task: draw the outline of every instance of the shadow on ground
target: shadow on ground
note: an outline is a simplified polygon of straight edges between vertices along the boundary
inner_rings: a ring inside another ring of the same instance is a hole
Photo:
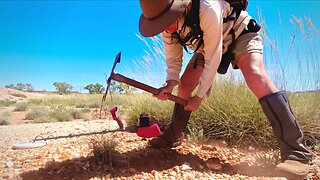
[[[44,168],[27,172],[20,174],[20,177],[25,180],[31,179],[34,180],[39,179],[43,180],[50,179],[89,179],[95,177],[130,177],[143,172],[146,173],[150,173],[154,170],[159,171],[170,169],[176,166],[180,166],[186,164],[191,167],[193,171],[206,172],[213,172],[206,166],[206,162],[196,155],[190,154],[182,154],[173,149],[158,149],[146,148],[144,149],[136,150],[123,154],[116,153],[112,155],[113,159],[109,159],[102,164],[98,165],[96,158],[93,156],[76,158],[60,162],[51,161],[46,164]],[[234,166],[227,163],[223,163],[221,171],[217,171],[214,173],[226,173],[231,175],[237,173],[242,175],[272,177],[274,173],[272,165],[264,166],[249,166],[248,164],[244,163]],[[114,157],[121,159],[121,161],[117,161]]]

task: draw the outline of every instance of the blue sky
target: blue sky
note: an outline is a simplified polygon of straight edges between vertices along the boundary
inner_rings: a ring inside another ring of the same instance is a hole
[[[100,83],[105,85],[105,75],[109,75],[114,58],[118,52],[122,51],[122,59],[116,70],[125,75],[125,70],[133,66],[133,60],[140,60],[145,54],[144,49],[147,49],[145,43],[137,37],[138,32],[138,20],[141,12],[138,0],[107,0],[105,1],[0,1],[0,87],[10,84],[23,83],[31,83],[36,90],[54,90],[53,82],[66,82],[74,86],[74,90],[81,91],[84,86],[91,83]],[[290,42],[290,33],[294,33],[289,21],[292,16],[302,17],[306,16],[311,18],[316,27],[320,28],[320,1],[253,1],[249,1],[249,13],[257,19],[257,6],[261,10],[267,24],[268,29],[275,36],[279,35],[279,12],[280,12],[285,36],[283,42]],[[160,76],[165,77],[165,73]]]

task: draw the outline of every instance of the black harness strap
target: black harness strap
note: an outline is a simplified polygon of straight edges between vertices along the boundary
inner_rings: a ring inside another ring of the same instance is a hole
[[[179,44],[181,44],[185,51],[190,54],[186,46],[198,43],[193,53],[197,52],[204,42],[203,39],[203,31],[201,30],[200,23],[199,11],[200,5],[200,0],[192,0],[192,4],[191,9],[187,14],[185,18],[185,21],[180,32],[176,32],[172,33],[172,37],[178,40]],[[220,64],[218,68],[218,73],[222,74],[226,73],[229,65],[234,58],[234,56],[232,52],[235,47],[235,42],[236,38],[234,29],[232,28],[229,33],[232,35],[232,43],[228,48],[227,52],[223,54]],[[248,0],[226,0],[230,5],[233,8],[231,13],[227,17],[223,19],[223,23],[226,23],[230,21],[236,21],[240,15],[241,11],[246,9],[248,4]],[[184,31],[187,26],[192,30],[183,38],[179,35]],[[191,42],[189,45],[187,42]]]
[[[196,49],[193,51],[196,52],[200,48],[203,43],[203,32],[200,27],[199,9],[200,7],[200,0],[192,0],[192,4],[190,12],[186,15],[184,25],[183,23],[182,30],[178,33],[179,32],[175,32],[172,34],[172,38],[176,38],[181,45],[182,45],[186,52],[190,54],[187,48],[187,42],[189,42],[190,40],[191,44],[189,45],[198,43]],[[184,31],[186,27],[192,28],[191,29],[191,31],[183,38],[181,38],[180,33]]]

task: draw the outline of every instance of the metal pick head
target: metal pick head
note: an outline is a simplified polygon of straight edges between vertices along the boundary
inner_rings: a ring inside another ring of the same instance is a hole
[[[121,52],[119,52],[116,57],[112,68],[111,73],[108,79],[109,82],[109,79],[112,79],[112,75],[113,75],[115,67],[116,67],[117,63],[120,63],[121,56]]]
[[[110,75],[107,80],[107,85],[105,93],[102,99],[102,102],[105,101],[106,97],[107,94],[111,83],[112,77],[113,73],[114,75],[114,70],[118,62],[119,64],[120,62],[121,56],[121,52],[119,52],[116,57],[112,68],[111,71]],[[101,106],[102,108],[102,103]]]

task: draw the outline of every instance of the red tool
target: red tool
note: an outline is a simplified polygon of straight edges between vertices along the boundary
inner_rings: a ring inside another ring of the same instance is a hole
[[[116,121],[119,127],[119,129],[124,130],[125,129],[123,124],[120,118],[118,118],[118,116],[116,114],[118,108],[116,106],[114,107],[110,110],[111,115],[112,113],[112,118]]]
[[[143,127],[139,127],[137,130],[137,135],[140,137],[148,138],[157,137],[161,135],[162,135],[162,133],[158,125],[159,124],[152,124],[154,125]]]

